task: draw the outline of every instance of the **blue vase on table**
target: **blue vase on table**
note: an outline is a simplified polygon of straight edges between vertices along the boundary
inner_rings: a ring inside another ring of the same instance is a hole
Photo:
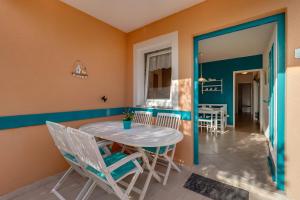
[[[131,127],[132,121],[130,120],[123,120],[123,128],[126,129],[130,129]]]

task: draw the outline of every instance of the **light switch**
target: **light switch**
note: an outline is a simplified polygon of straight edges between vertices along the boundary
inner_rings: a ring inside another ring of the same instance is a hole
[[[295,58],[300,59],[300,48],[296,49],[295,50]]]

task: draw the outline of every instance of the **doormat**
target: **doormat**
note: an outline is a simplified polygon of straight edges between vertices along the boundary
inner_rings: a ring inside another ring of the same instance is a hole
[[[225,184],[205,177],[192,173],[192,174],[189,178],[184,185],[184,187],[190,190],[210,198],[214,200],[249,200],[249,192],[245,190]]]

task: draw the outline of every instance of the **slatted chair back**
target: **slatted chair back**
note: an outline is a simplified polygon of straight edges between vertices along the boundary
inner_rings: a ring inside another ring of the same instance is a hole
[[[178,130],[179,130],[181,116],[179,114],[167,113],[158,113],[157,116],[156,121],[156,125],[158,126],[172,128]]]
[[[163,185],[166,185],[170,172],[171,168],[173,168],[179,172],[180,172],[180,170],[173,160],[175,154],[176,144],[172,144],[174,145],[164,146],[159,148],[154,148],[148,147],[144,148],[145,150],[149,152],[154,153],[154,159],[152,164],[154,167],[152,168],[155,168],[156,162],[158,158],[158,157],[164,161],[167,165],[167,169],[165,173],[159,173],[164,177],[163,181]],[[172,128],[178,130],[179,130],[181,116],[179,114],[167,113],[158,113],[157,116],[156,121],[156,125],[158,126]]]
[[[152,123],[152,112],[144,111],[136,111],[135,110],[134,115],[133,121],[136,123],[139,123],[147,125],[151,125]]]
[[[67,128],[64,126],[60,124],[48,121],[46,121],[46,124],[55,144],[62,154],[63,155],[66,153],[72,154],[73,151],[68,141],[68,139]]]
[[[111,155],[107,156],[105,162],[99,150],[94,136],[79,130],[71,128],[67,128],[67,132],[70,134],[72,146],[81,166],[85,169],[85,171],[91,175],[90,177],[93,181],[89,188],[87,192],[82,199],[87,199],[91,194],[97,185],[101,187],[109,193],[114,192],[122,200],[129,200],[129,195],[139,175],[143,170],[137,160],[142,157],[141,153],[135,153],[128,156],[122,153],[115,153]],[[129,175],[134,174],[127,186],[126,191],[119,187],[117,183],[121,181]],[[107,166],[105,163],[106,160]]]
[[[103,158],[100,152],[99,151],[97,143],[94,136],[84,132],[77,129],[71,128],[68,127],[67,130],[71,138],[72,146],[74,151],[80,162],[84,167],[89,166],[90,166],[99,171],[103,171],[103,168],[105,168],[105,166]]]

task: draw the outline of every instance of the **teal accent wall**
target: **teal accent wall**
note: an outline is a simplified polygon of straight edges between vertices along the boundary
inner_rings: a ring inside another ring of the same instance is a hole
[[[261,69],[263,65],[263,59],[262,55],[253,55],[255,56],[250,56],[231,59],[216,61],[205,63],[202,64],[203,70],[203,76],[206,78],[223,79],[223,93],[217,92],[207,92],[202,94],[201,88],[201,84],[199,82],[199,104],[227,104],[227,111],[229,115],[228,122],[229,126],[233,124],[233,83],[233,72],[242,70]]]
[[[158,112],[173,113],[180,114],[182,120],[191,120],[191,111],[171,110],[164,109],[144,108],[136,108],[121,107],[117,108],[109,108],[89,110],[74,111],[62,112],[49,113],[31,114],[22,115],[6,116],[0,116],[0,130],[16,128],[26,127],[30,126],[43,125],[46,121],[61,122],[81,120],[88,119],[106,117],[121,115],[127,110],[147,110],[153,112],[154,116],[156,116]]]
[[[71,111],[65,112],[46,113],[34,114],[19,115],[11,116],[1,116],[0,119],[0,130],[7,129],[25,127],[45,124],[45,121],[62,122],[80,120],[95,118],[113,116],[122,114],[125,110],[125,108],[121,107],[119,108],[96,109],[92,110]]]

